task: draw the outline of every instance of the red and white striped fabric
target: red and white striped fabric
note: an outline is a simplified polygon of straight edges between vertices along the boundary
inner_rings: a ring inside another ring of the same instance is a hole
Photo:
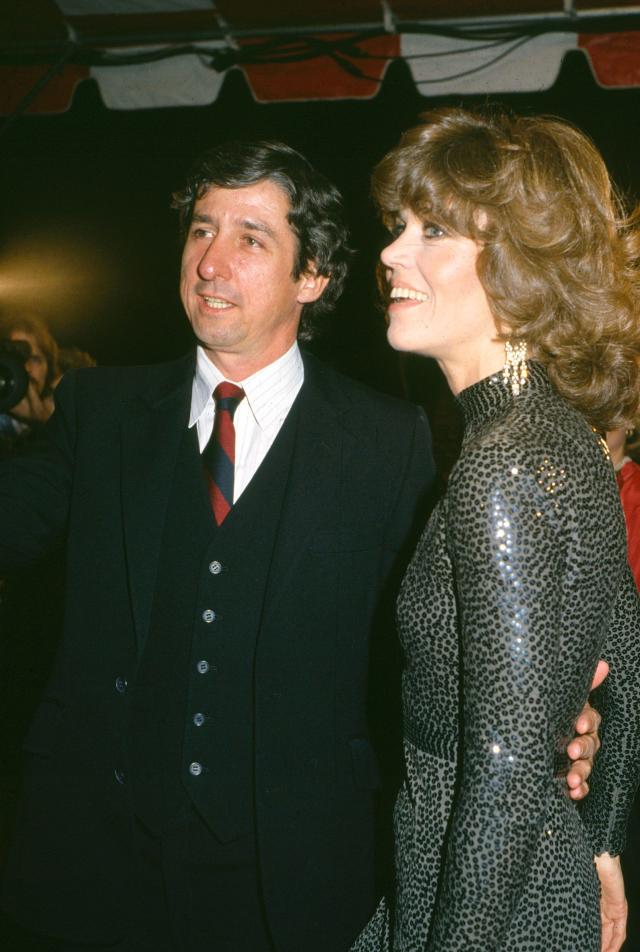
[[[427,16],[422,0],[305,0],[304,4],[288,0],[165,0],[30,0],[29,4],[10,3],[11,10],[0,14],[0,114],[11,114],[49,68],[60,58],[60,66],[29,105],[29,112],[58,112],[68,109],[78,84],[89,77],[98,83],[104,103],[111,109],[140,109],[211,104],[218,96],[228,69],[240,69],[258,102],[371,98],[377,94],[389,64],[398,57],[405,59],[418,90],[428,96],[538,91],[553,85],[567,51],[581,50],[588,59],[598,83],[608,87],[640,86],[640,32],[581,33],[556,29],[565,12],[566,0],[490,0],[480,16],[473,0],[457,0],[453,18],[449,1],[433,0],[428,5],[429,24],[444,30],[463,24],[474,27],[475,39],[407,29]],[[640,6],[613,0],[594,0],[593,9],[637,15],[640,24]],[[110,53],[110,65],[85,65],[77,49]],[[482,29],[488,25],[504,31],[510,23],[510,38],[483,37]],[[518,25],[524,30],[534,16],[539,29],[535,36],[518,35]],[[133,54],[149,54],[150,61],[129,63],[123,60]],[[576,0],[574,6],[580,15],[588,15],[590,4]],[[544,32],[545,16],[554,20],[554,28]]]

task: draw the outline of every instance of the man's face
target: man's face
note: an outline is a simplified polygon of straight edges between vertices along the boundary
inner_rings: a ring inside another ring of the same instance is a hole
[[[240,188],[211,188],[195,204],[192,221],[183,251],[180,288],[182,302],[196,337],[216,365],[234,379],[241,379],[272,362],[287,351],[295,340],[303,305],[318,298],[324,289],[327,279],[316,277],[313,272],[293,278],[297,239],[287,219],[290,206],[288,197],[282,189],[268,179]]]
[[[39,346],[36,339],[32,334],[18,330],[10,331],[9,337],[12,341],[24,341],[30,347],[30,355],[25,362],[25,366],[28,374],[35,386],[38,396],[44,392],[48,369],[47,360]]]

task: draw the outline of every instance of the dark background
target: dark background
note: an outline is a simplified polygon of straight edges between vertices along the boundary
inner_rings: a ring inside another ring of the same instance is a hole
[[[424,110],[437,105],[500,103],[519,113],[551,113],[571,120],[596,140],[618,184],[633,205],[640,197],[640,89],[604,89],[597,86],[585,55],[576,51],[566,56],[557,82],[543,93],[494,96],[430,98],[420,95],[403,60],[391,65],[377,97],[367,101],[326,101],[297,104],[257,104],[238,70],[229,71],[217,102],[205,107],[118,112],[105,109],[95,81],[80,83],[71,110],[56,116],[23,116],[0,129],[0,177],[3,211],[0,227],[0,311],[34,313],[47,320],[60,343],[89,350],[101,364],[135,364],[171,358],[187,350],[192,338],[177,295],[180,252],[175,214],[169,207],[170,194],[181,182],[195,155],[212,143],[236,136],[256,136],[282,139],[301,151],[339,186],[345,197],[357,255],[348,288],[315,351],[338,368],[383,390],[403,395],[426,406],[434,427],[439,468],[446,474],[456,454],[458,432],[446,385],[430,361],[393,354],[386,345],[384,319],[376,304],[373,275],[376,257],[384,240],[369,200],[369,170]]]
[[[427,107],[448,103],[483,104],[485,97],[426,99],[416,89],[406,65],[400,60],[391,66],[380,92],[374,100],[265,105],[254,102],[240,71],[229,71],[218,101],[206,107],[119,112],[106,110],[94,81],[81,83],[69,112],[53,116],[25,116],[8,124],[0,136],[0,168],[3,212],[0,227],[0,309],[33,311],[48,321],[59,341],[92,351],[99,363],[137,363],[169,358],[185,350],[191,340],[177,294],[179,251],[175,213],[169,209],[169,193],[180,184],[194,156],[206,146],[226,138],[249,135],[283,139],[303,152],[340,187],[345,196],[358,256],[350,286],[319,350],[337,365],[386,389],[398,388],[397,359],[385,351],[383,318],[374,305],[373,265],[383,239],[368,200],[368,178],[371,167]],[[518,112],[545,112],[568,118],[591,135],[604,154],[617,182],[634,202],[640,195],[640,121],[640,89],[608,90],[597,87],[585,56],[577,51],[567,56],[556,84],[545,93],[491,97]]]

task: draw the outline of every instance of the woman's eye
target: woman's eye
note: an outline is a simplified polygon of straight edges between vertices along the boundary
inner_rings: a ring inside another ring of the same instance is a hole
[[[405,223],[401,221],[398,221],[390,225],[389,230],[391,236],[394,240],[401,235],[405,228]]]
[[[423,233],[425,237],[430,238],[436,238],[443,237],[445,234],[444,230],[439,226],[435,224],[431,223],[425,223],[423,227]]]

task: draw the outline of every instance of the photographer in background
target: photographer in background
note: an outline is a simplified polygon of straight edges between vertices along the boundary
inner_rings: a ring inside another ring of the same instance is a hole
[[[24,734],[49,672],[61,629],[62,615],[63,568],[60,553],[54,553],[36,565],[0,578],[0,768],[0,867],[3,861],[5,840],[12,823],[21,765],[21,747]],[[59,378],[58,345],[44,323],[36,318],[3,316],[0,320],[0,458],[17,455],[26,451],[38,436],[40,430],[54,410],[53,389]]]
[[[27,375],[26,390],[14,406],[3,407],[0,416],[0,456],[11,455],[32,438],[53,412],[53,387],[59,378],[58,355],[58,345],[45,324],[35,317],[18,316],[14,317],[5,317],[0,320],[0,371],[4,363],[3,358],[12,358],[22,364]]]

